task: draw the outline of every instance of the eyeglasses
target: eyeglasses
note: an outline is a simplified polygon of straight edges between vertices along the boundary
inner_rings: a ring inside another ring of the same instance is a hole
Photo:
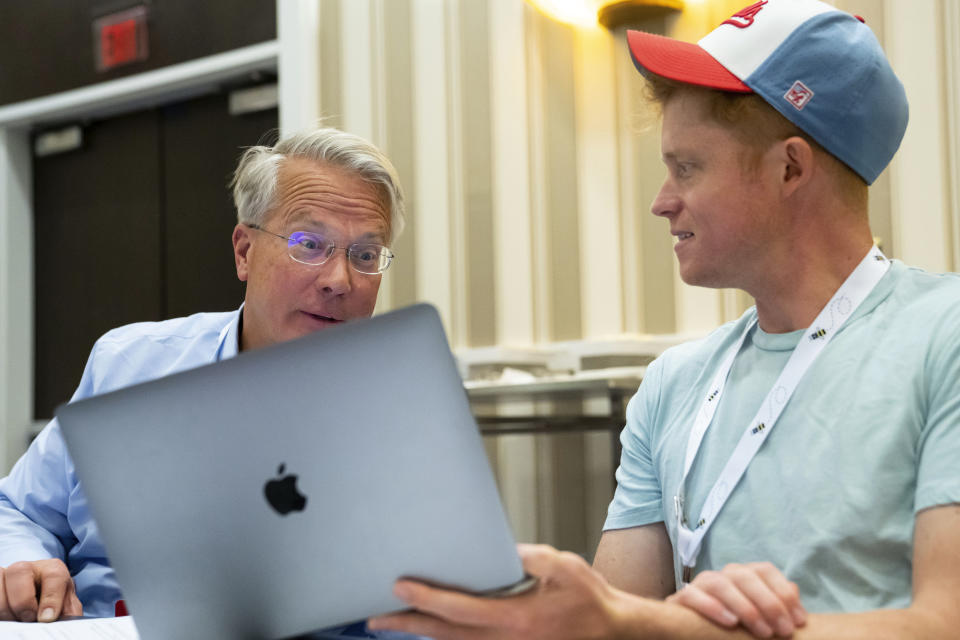
[[[317,266],[326,263],[338,248],[345,251],[349,263],[354,270],[363,274],[374,275],[384,272],[390,265],[394,255],[386,246],[373,243],[354,243],[347,247],[339,247],[320,233],[297,231],[285,236],[268,231],[255,224],[246,224],[251,228],[285,240],[290,258],[303,264]]]

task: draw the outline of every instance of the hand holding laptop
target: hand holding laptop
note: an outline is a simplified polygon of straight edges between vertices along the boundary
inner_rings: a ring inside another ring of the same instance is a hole
[[[394,594],[416,610],[372,618],[367,625],[372,630],[396,630],[442,640],[457,638],[522,638],[526,640],[551,640],[561,637],[615,637],[610,610],[618,601],[635,597],[613,588],[578,555],[559,551],[549,546],[520,544],[518,550],[526,573],[538,579],[536,586],[529,591],[513,597],[497,598],[481,598],[468,594],[431,587],[415,581],[403,580],[396,582]]]
[[[82,606],[76,595],[74,583],[64,562],[59,559],[45,559],[36,561],[14,563],[5,568],[0,568],[0,620],[10,620],[26,622],[51,622],[63,616],[82,616]]]

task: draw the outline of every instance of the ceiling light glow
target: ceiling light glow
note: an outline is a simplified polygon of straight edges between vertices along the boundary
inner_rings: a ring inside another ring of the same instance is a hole
[[[643,20],[683,10],[685,0],[527,0],[527,2],[552,19],[567,24],[588,28],[594,28],[601,24],[609,29],[621,26],[641,26]],[[704,0],[691,0],[696,3]]]
[[[560,22],[582,27],[596,27],[598,23],[598,12],[601,5],[605,4],[604,0],[528,0],[529,3],[548,16]]]

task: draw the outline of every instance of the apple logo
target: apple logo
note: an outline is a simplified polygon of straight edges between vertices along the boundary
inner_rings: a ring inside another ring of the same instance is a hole
[[[264,487],[264,494],[267,501],[274,510],[281,515],[286,515],[292,511],[303,511],[308,499],[298,491],[296,484],[298,476],[294,474],[284,475],[285,469],[285,463],[281,463],[277,472],[278,477],[267,482]]]

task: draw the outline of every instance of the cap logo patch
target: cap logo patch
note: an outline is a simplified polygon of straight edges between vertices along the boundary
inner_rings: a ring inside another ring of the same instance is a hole
[[[803,109],[815,93],[801,82],[798,79],[784,95],[784,98],[794,106],[798,111]]]
[[[768,2],[770,0],[761,0],[741,10],[722,23],[723,24],[729,24],[739,28],[747,28],[753,24],[756,16]]]

